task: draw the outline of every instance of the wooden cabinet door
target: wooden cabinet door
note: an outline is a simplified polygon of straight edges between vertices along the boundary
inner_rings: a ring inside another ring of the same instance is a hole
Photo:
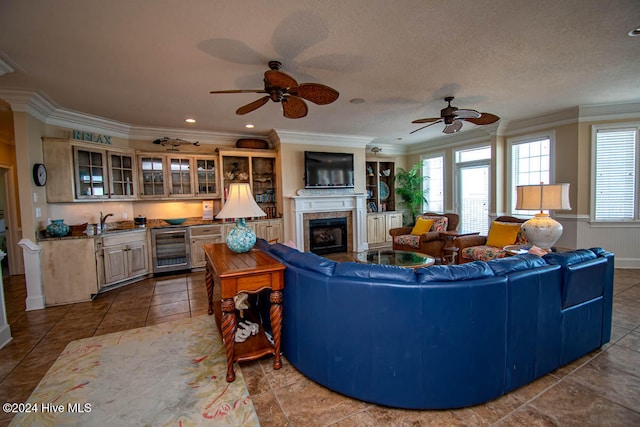
[[[110,198],[123,199],[135,199],[137,195],[136,167],[134,154],[108,151],[107,153],[109,172],[109,194]]]
[[[74,157],[76,189],[76,199],[104,199],[109,197],[108,190],[108,175],[106,151],[102,150],[96,150],[80,147],[74,147]]]
[[[105,280],[105,286],[119,281],[124,280],[128,277],[127,264],[127,245],[117,245],[103,248],[103,252]]]
[[[168,197],[193,197],[195,193],[194,189],[192,169],[193,169],[193,160],[191,157],[183,156],[167,156],[168,182]]]
[[[375,244],[385,242],[386,239],[384,234],[386,226],[385,225],[385,216],[382,214],[367,214],[367,239],[369,244]]]
[[[145,241],[139,241],[127,245],[127,269],[128,277],[132,277],[148,273],[149,269],[148,262],[148,256],[147,245]]]
[[[151,154],[147,155],[140,155],[139,158],[140,184],[140,196],[146,198],[158,198],[165,197],[167,194],[165,183],[166,180],[165,175],[165,165],[164,156]]]
[[[206,260],[205,253],[203,249],[203,245],[206,244],[220,243],[224,241],[222,235],[213,235],[211,236],[206,236],[196,237],[191,239],[191,247],[192,267],[195,268],[206,267]]]
[[[388,213],[386,219],[385,241],[392,242],[392,237],[389,233],[389,230],[396,228],[401,228],[403,225],[403,218],[402,213]]]

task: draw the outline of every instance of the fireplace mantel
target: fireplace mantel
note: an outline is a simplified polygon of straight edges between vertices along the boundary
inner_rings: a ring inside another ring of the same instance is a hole
[[[341,212],[348,211],[352,212],[353,232],[351,237],[354,250],[360,252],[368,249],[366,223],[366,209],[365,205],[366,199],[366,194],[308,194],[288,197],[290,201],[289,206],[291,214],[291,234],[294,238],[295,245],[299,248],[305,248],[304,214],[313,213]]]

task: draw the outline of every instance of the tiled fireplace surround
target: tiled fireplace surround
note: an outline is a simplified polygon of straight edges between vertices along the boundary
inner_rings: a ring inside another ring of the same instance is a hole
[[[347,218],[347,250],[360,252],[367,249],[365,194],[336,194],[326,193],[306,194],[290,197],[290,206],[292,222],[291,226],[293,239],[298,248],[304,248],[305,252],[309,250],[309,221],[313,219],[342,218]]]

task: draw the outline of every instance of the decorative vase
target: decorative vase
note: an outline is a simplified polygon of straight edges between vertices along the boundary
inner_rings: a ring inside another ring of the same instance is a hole
[[[68,225],[64,223],[64,219],[55,219],[57,220],[52,220],[50,224],[46,228],[46,230],[49,235],[53,237],[64,237],[69,233],[70,229]]]
[[[227,245],[231,251],[238,253],[248,252],[255,244],[256,238],[255,232],[250,228],[246,226],[245,218],[238,218],[236,221],[236,226],[232,229],[231,229],[226,238]]]

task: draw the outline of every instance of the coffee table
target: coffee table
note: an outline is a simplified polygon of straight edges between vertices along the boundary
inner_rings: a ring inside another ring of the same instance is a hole
[[[433,265],[436,261],[434,257],[421,253],[408,251],[388,249],[371,249],[366,251],[357,253],[356,257],[356,261],[361,263],[390,265],[414,268],[425,267]]]

